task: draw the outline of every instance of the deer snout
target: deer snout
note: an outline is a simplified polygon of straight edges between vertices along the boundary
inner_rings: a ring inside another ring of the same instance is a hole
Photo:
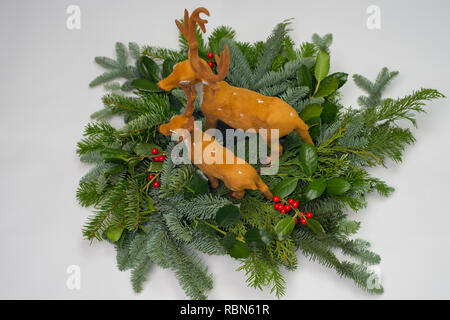
[[[167,136],[169,136],[170,135],[168,125],[166,124],[162,124],[164,125],[160,125],[159,128],[159,132],[164,135]]]

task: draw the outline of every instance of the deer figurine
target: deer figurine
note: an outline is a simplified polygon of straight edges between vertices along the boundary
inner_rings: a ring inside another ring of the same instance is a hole
[[[294,130],[305,142],[314,145],[309,133],[308,127],[291,106],[277,97],[269,97],[247,89],[232,86],[223,81],[228,73],[229,63],[229,54],[228,47],[224,45],[224,50],[219,56],[215,55],[218,73],[214,74],[208,64],[198,56],[198,44],[196,34],[196,23],[201,28],[202,32],[206,32],[205,25],[208,21],[199,17],[200,13],[209,14],[207,8],[196,8],[190,16],[185,8],[184,25],[179,21],[175,20],[177,26],[188,42],[189,46],[188,60],[183,61],[175,65],[171,74],[158,83],[158,87],[165,91],[188,84],[194,85],[201,100],[201,110],[205,117],[205,130],[216,127],[217,121],[221,120],[232,128],[245,130],[254,129],[257,133],[261,129],[267,129],[268,134],[262,138],[266,139],[267,145],[271,145],[270,129],[278,129],[280,138]],[[279,155],[282,155],[282,146],[278,143]]]
[[[186,143],[188,149],[191,162],[201,170],[206,175],[210,182],[212,188],[217,188],[219,184],[218,180],[222,180],[227,188],[233,191],[231,196],[237,199],[241,199],[245,194],[245,189],[254,190],[260,190],[263,195],[268,199],[272,199],[272,193],[253,167],[244,160],[236,157],[233,152],[223,146],[215,140],[212,136],[205,133],[195,124],[193,114],[196,95],[193,85],[186,85],[181,87],[187,96],[187,105],[184,114],[174,116],[168,123],[159,126],[159,130],[163,135],[168,136],[175,134],[180,137],[179,141]],[[195,155],[200,155],[201,159],[195,159]]]

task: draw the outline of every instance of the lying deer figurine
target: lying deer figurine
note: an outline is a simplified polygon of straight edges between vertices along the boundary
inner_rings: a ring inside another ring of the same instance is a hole
[[[231,195],[235,198],[240,199],[245,195],[245,189],[254,190],[258,189],[268,199],[272,199],[272,193],[253,167],[244,160],[236,157],[233,152],[224,147],[211,136],[202,132],[200,128],[194,124],[194,118],[192,114],[194,110],[194,103],[196,95],[192,85],[182,87],[187,97],[187,106],[184,114],[175,116],[167,123],[160,126],[159,130],[163,135],[168,136],[175,134],[180,135],[180,140],[184,140],[187,145],[191,162],[195,165],[206,175],[210,182],[212,188],[217,188],[219,184],[218,180],[222,180],[227,188],[233,191]],[[200,161],[194,158],[198,154],[202,155]],[[180,129],[184,129],[185,134],[180,134]]]
[[[270,129],[278,129],[280,138],[294,130],[305,141],[313,145],[314,144],[309,134],[308,127],[291,106],[277,97],[268,97],[247,89],[232,86],[223,81],[228,73],[229,63],[229,54],[228,47],[224,45],[224,50],[220,56],[215,56],[218,71],[215,75],[206,62],[198,56],[198,44],[196,34],[196,23],[204,33],[206,20],[199,18],[200,12],[210,16],[207,8],[198,8],[191,13],[191,17],[185,9],[184,26],[179,20],[175,21],[179,29],[189,43],[189,52],[188,59],[175,65],[172,73],[158,83],[159,88],[166,91],[188,84],[196,85],[196,89],[202,100],[201,105],[202,112],[205,116],[205,130],[216,127],[217,121],[221,120],[232,128],[245,130],[252,129],[257,132],[261,129],[268,129],[268,134],[264,138],[269,146],[271,142]],[[282,147],[278,143],[279,155],[282,155]]]

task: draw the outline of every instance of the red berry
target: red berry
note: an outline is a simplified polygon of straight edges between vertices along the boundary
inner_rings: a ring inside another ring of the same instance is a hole
[[[281,210],[285,207],[280,203],[275,204],[277,205],[277,210]]]
[[[289,197],[288,202],[289,204],[293,204],[294,203],[294,199],[290,198]]]
[[[156,162],[160,162],[160,157],[158,156],[153,159],[155,163]]]
[[[299,204],[299,202],[298,201],[294,201],[292,204],[293,209],[294,208],[298,208]]]
[[[152,152],[153,155],[155,155],[159,153],[158,149],[157,148],[153,148],[151,152]]]
[[[158,188],[160,185],[159,181],[154,181],[153,183],[153,187],[156,188]]]
[[[306,218],[309,218],[307,219],[312,218],[312,216],[313,216],[311,212],[307,212],[309,213],[306,213]]]
[[[291,211],[291,206],[287,204],[284,206],[284,210],[287,212]]]
[[[283,209],[279,212],[282,214],[286,214],[286,210]]]
[[[213,53],[211,52],[210,51],[207,55],[208,59],[212,59],[213,57]]]
[[[276,203],[275,202],[274,207],[275,210],[279,210],[279,205],[280,204]]]
[[[165,156],[163,155],[162,155],[159,157],[159,161],[162,162],[166,161],[165,160]]]
[[[299,223],[298,222],[298,221],[297,217],[293,218],[295,219],[295,224]]]
[[[280,200],[281,199],[277,196],[274,196],[272,200],[275,202],[279,202]]]
[[[149,180],[152,180],[154,177],[153,173],[152,175],[151,173],[148,177]]]
[[[212,68],[213,68],[214,64],[212,61],[208,61],[208,65]]]
[[[302,217],[300,221],[300,222],[302,225],[306,225],[307,224],[307,220],[306,219]]]

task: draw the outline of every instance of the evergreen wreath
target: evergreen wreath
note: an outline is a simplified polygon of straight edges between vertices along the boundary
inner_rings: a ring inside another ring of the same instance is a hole
[[[267,40],[251,43],[236,41],[234,29],[227,26],[216,27],[206,40],[198,27],[197,34],[199,56],[215,69],[214,57],[227,45],[230,55],[229,71],[225,81],[234,86],[250,89],[268,96],[277,96],[292,106],[309,126],[315,147],[305,143],[294,132],[280,140],[284,150],[277,175],[260,176],[275,195],[271,203],[256,191],[250,191],[240,200],[230,198],[230,191],[222,184],[211,191],[203,174],[191,164],[174,165],[169,155],[175,143],[158,132],[158,127],[183,110],[187,99],[180,88],[165,93],[157,88],[157,82],[171,74],[174,64],[187,59],[189,47],[183,35],[179,36],[180,49],[176,50],[151,46],[116,43],[116,59],[96,56],[95,61],[107,70],[90,83],[91,87],[103,84],[108,93],[103,97],[104,108],[90,115],[94,121],[87,124],[77,150],[81,161],[94,166],[80,181],[77,196],[80,205],[96,209],[82,229],[83,236],[91,241],[107,239],[117,249],[117,265],[120,270],[130,270],[133,289],[140,293],[152,265],[171,269],[188,297],[192,299],[205,299],[214,282],[207,268],[196,255],[197,251],[211,255],[229,255],[241,262],[239,270],[245,272],[248,286],[261,289],[267,285],[278,298],[285,293],[286,283],[282,271],[296,269],[299,251],[306,257],[335,270],[338,275],[352,279],[356,285],[373,294],[381,294],[383,289],[368,266],[380,263],[380,256],[371,251],[368,241],[353,238],[361,224],[348,215],[367,206],[366,195],[374,191],[387,197],[394,189],[367,172],[367,168],[385,165],[388,158],[400,163],[406,145],[415,141],[410,129],[399,127],[399,121],[405,119],[416,125],[415,115],[424,112],[424,102],[444,97],[438,90],[423,88],[399,99],[383,98],[382,92],[399,73],[383,68],[373,83],[362,75],[353,75],[353,81],[366,93],[358,99],[359,108],[343,107],[339,90],[346,82],[348,74],[341,72],[329,74],[331,34],[321,36],[314,34],[311,41],[296,45],[288,34],[290,21],[286,20],[276,26]],[[107,121],[114,116],[121,116],[125,124],[118,130]],[[197,100],[194,115],[197,120],[204,120]],[[336,252],[342,253],[348,260],[338,259]],[[224,131],[228,126],[221,122],[219,128]]]

